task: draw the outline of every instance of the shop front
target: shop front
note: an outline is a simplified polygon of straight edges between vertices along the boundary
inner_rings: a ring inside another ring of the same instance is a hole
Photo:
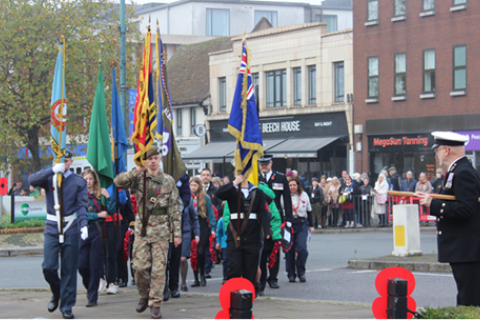
[[[463,135],[469,139],[465,145],[465,147],[466,155],[469,159],[479,174],[480,174],[480,131],[457,131],[455,132]]]
[[[386,135],[369,135],[368,140],[370,159],[370,171],[374,182],[380,172],[393,166],[396,168],[398,173],[404,177],[407,171],[411,170],[417,180],[420,172],[425,172],[430,181],[435,175],[435,155],[431,148],[434,140],[430,133],[424,133],[410,134]]]
[[[347,168],[348,140],[348,131],[346,118],[344,112],[334,112],[330,113],[323,113],[259,118],[264,147],[264,152],[273,155],[273,170],[284,172],[295,169],[309,181],[314,176],[318,177],[324,174],[328,176],[340,175],[341,171]],[[235,143],[234,139],[228,132],[228,120],[209,121],[208,131],[210,143],[183,157],[186,162],[204,161],[212,164],[212,171],[222,175],[233,176],[233,169],[230,163],[233,158]]]

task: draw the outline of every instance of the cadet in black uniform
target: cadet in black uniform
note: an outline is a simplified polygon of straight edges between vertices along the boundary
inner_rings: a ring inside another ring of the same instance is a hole
[[[287,178],[281,173],[276,171],[272,171],[272,155],[265,155],[258,160],[259,166],[259,181],[267,183],[269,188],[275,192],[275,203],[280,214],[283,222],[287,221],[292,222],[292,210],[291,195]],[[269,276],[267,280],[270,287],[275,289],[279,288],[277,276],[278,274],[280,262],[280,251],[279,249],[274,266],[269,271]],[[267,240],[265,240],[262,255],[263,256],[262,260],[266,261],[267,257],[269,257],[274,247],[274,242],[271,238]],[[265,286],[264,282],[261,286]],[[264,278],[265,274],[261,276]]]
[[[259,249],[261,246],[261,239],[262,227],[265,234],[265,239],[270,239],[272,234],[270,227],[270,222],[271,216],[266,204],[265,194],[255,186],[244,179],[242,175],[238,175],[234,181],[220,187],[216,193],[217,197],[228,202],[228,206],[230,211],[230,222],[226,230],[227,238],[227,246],[228,266],[227,279],[238,277],[249,279],[257,291],[256,278],[259,262]],[[241,188],[241,214],[238,213],[238,188]],[[237,233],[237,223],[240,223],[240,234]],[[247,217],[248,221],[244,221]],[[239,235],[240,240],[237,240]]]
[[[474,306],[480,306],[480,204],[477,200],[480,196],[480,179],[478,174],[466,157],[464,145],[467,139],[463,136],[452,132],[432,132],[435,139],[434,149],[440,166],[448,169],[443,188],[439,194],[455,195],[455,200],[433,200],[428,194],[416,193],[421,199],[420,204],[431,208],[430,213],[437,217],[438,262],[446,262],[450,263],[457,286],[458,291],[457,298],[457,305]]]

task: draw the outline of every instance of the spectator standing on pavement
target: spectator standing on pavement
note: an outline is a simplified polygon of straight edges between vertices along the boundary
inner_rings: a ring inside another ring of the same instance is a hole
[[[389,186],[385,176],[383,173],[380,173],[374,187],[373,191],[376,195],[375,200],[375,212],[379,217],[380,222],[380,226],[383,227],[387,225],[386,218],[386,205],[389,188]]]
[[[403,180],[401,186],[401,191],[406,192],[414,192],[416,187],[417,181],[413,176],[413,172],[411,171],[407,171],[406,175],[406,179]]]
[[[188,270],[188,261],[186,261],[190,258],[191,248],[191,240],[192,233],[198,246],[200,239],[200,227],[197,214],[195,211],[194,205],[192,201],[190,201],[187,207],[185,207],[182,218],[182,249],[180,266],[181,278],[181,291],[187,292],[188,288],[186,285],[186,281]]]
[[[116,204],[110,197],[106,189],[100,187],[100,183],[97,173],[91,169],[87,169],[82,173],[82,177],[87,181],[88,197],[88,238],[84,240],[80,238],[79,257],[79,262],[78,269],[83,281],[83,284],[87,290],[87,302],[86,307],[93,307],[97,305],[98,295],[98,290],[100,279],[103,275],[104,271],[104,246],[102,236],[103,221],[109,215],[113,215],[116,210]],[[102,204],[102,196],[104,200],[105,205]]]
[[[341,185],[345,184],[346,179],[345,179],[348,174],[347,170],[343,170],[341,176],[338,180],[339,180],[340,184],[343,184]]]
[[[308,255],[307,244],[309,236],[314,231],[312,219],[312,209],[308,195],[302,188],[301,182],[298,178],[294,178],[289,182],[289,186],[292,198],[293,222],[292,220],[293,230],[293,240],[291,249],[286,253],[286,269],[289,282],[295,282],[297,275],[301,283],[306,281],[305,273],[306,269],[306,263]]]
[[[39,197],[40,195],[40,191],[36,188],[31,185],[30,184],[29,191],[29,195],[32,197]]]
[[[426,175],[426,173],[422,172],[421,172],[419,176],[419,180],[416,185],[415,190],[415,192],[421,192],[429,194],[432,193],[432,187],[431,183],[427,180]]]
[[[45,279],[50,285],[52,296],[48,304],[48,311],[53,312],[57,309],[60,299],[60,309],[64,319],[73,319],[72,307],[75,305],[76,299],[79,235],[78,225],[80,228],[80,239],[85,240],[88,236],[88,218],[87,214],[88,200],[87,182],[83,178],[69,170],[70,166],[73,162],[72,154],[66,150],[64,163],[55,164],[52,168],[39,171],[30,176],[29,182],[32,186],[46,189],[47,217],[44,238],[44,260],[42,266]],[[63,201],[64,231],[64,243],[59,242],[58,222],[54,208],[53,175],[63,173],[62,187],[64,191],[63,196]],[[59,259],[59,253],[61,264],[61,278],[58,277]]]
[[[294,173],[293,175],[293,171],[287,171],[285,175],[288,181],[290,181],[293,177]]]
[[[438,168],[436,171],[436,176],[432,181],[433,194],[434,193],[440,193],[443,189],[444,179],[443,170],[442,168]]]
[[[7,195],[12,196],[10,195],[20,196],[23,190],[22,187],[23,186],[21,182],[15,182],[12,187],[8,192]]]
[[[29,196],[30,194],[29,189],[25,188],[24,187],[21,191],[20,196]]]
[[[361,198],[360,213],[360,223],[366,227],[370,227],[371,202],[372,187],[369,183],[369,179],[370,178],[366,177],[363,179],[363,183],[360,189]]]
[[[326,177],[324,174],[320,179],[320,183],[319,185],[321,189],[322,187],[322,192],[324,196],[323,200],[321,203],[321,226],[324,230],[326,227],[326,221],[327,217],[328,207],[326,200],[326,195],[328,190],[328,185],[326,181]]]
[[[455,200],[432,200],[430,195],[416,192],[415,196],[420,197],[420,204],[430,207],[430,214],[437,217],[437,227],[438,261],[450,264],[457,287],[457,305],[474,306],[480,306],[480,206],[478,200],[480,196],[480,177],[466,156],[464,144],[467,140],[464,136],[451,132],[433,132],[432,134],[435,138],[433,148],[440,166],[447,169],[447,177],[441,194],[455,196]]]
[[[224,176],[223,179],[223,184],[226,184],[230,182],[230,180],[228,176]]]
[[[396,191],[400,191],[401,177],[399,173],[398,175],[396,168],[393,166],[389,168],[390,180],[392,187],[392,189]]]
[[[346,196],[346,201],[342,205],[344,211],[343,220],[345,228],[354,228],[354,196],[359,193],[358,187],[352,183],[352,178],[349,176],[345,176],[345,185],[342,185],[339,190],[340,195]]]
[[[321,228],[322,212],[322,203],[324,200],[324,195],[323,190],[319,184],[318,179],[319,178],[313,177],[312,180],[312,186],[311,186],[309,191],[310,195],[310,201],[312,208],[312,213],[313,217],[312,217],[314,228],[316,229],[320,226]]]
[[[333,177],[332,179],[332,183],[329,187],[327,193],[326,200],[331,210],[331,214],[329,217],[329,226],[332,228],[337,228],[338,220],[338,216],[340,205],[338,202],[339,192],[341,185],[338,178],[337,177]]]

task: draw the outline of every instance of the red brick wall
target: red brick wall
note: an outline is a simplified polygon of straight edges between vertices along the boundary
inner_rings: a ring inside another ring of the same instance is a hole
[[[354,0],[353,7],[354,92],[354,123],[363,125],[364,134],[366,129],[365,121],[373,119],[405,118],[412,117],[480,113],[479,103],[480,97],[480,30],[478,26],[480,10],[480,0],[467,0],[467,10],[451,12],[452,0],[436,0],[435,16],[419,17],[422,10],[422,0],[407,0],[407,19],[392,23],[394,0],[379,0],[379,21],[378,25],[368,27],[363,24],[367,21],[367,0]],[[451,97],[453,65],[453,45],[467,44],[467,96]],[[420,99],[423,89],[423,49],[436,48],[436,99]],[[407,62],[407,100],[394,102],[390,99],[394,96],[394,53],[406,52]],[[371,56],[379,56],[379,102],[368,104],[364,102],[367,97],[367,59]],[[362,141],[362,153],[356,151],[356,172],[369,172],[368,140],[365,135]],[[360,141],[355,134],[355,142]]]

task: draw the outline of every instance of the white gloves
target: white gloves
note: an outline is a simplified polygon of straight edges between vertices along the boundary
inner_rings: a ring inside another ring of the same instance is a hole
[[[81,228],[81,234],[80,236],[82,240],[86,240],[88,237],[88,228],[89,227],[85,226]]]
[[[287,227],[291,227],[292,226],[291,222],[287,221],[286,224]]]
[[[56,174],[60,173],[64,173],[65,169],[65,164],[63,163],[58,163],[60,164],[56,164],[52,167],[52,171]]]

